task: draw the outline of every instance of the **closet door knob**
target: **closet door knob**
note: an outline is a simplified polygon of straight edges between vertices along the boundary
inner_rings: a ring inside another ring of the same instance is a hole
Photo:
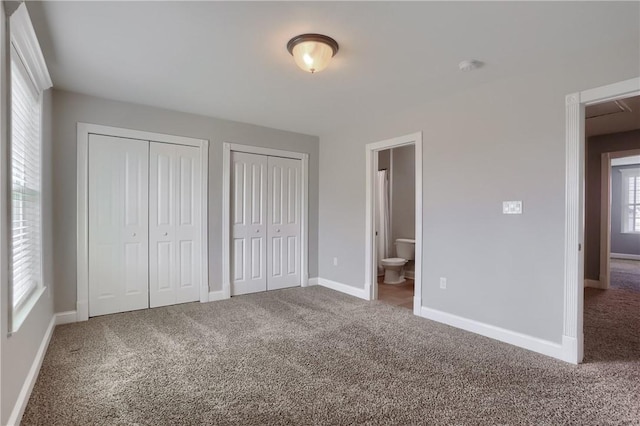
[[[136,233],[135,232],[131,235],[134,237],[136,237]]]
[[[280,229],[278,229],[275,231],[279,233],[280,231]]]
[[[168,234],[168,232],[164,232],[164,234],[162,235],[167,236]]]
[[[261,231],[258,229],[256,229],[256,233],[259,233]]]

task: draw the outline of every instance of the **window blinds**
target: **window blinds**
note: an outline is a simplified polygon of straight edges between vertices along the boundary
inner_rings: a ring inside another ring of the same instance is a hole
[[[11,180],[12,272],[12,291],[13,309],[19,307],[38,286],[41,280],[41,174],[41,152],[40,133],[41,119],[40,96],[17,52],[11,47],[11,101],[12,105],[11,138]]]

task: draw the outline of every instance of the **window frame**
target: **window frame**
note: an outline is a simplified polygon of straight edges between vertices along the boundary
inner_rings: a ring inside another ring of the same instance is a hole
[[[8,331],[10,335],[18,330],[46,290],[45,279],[43,271],[43,209],[42,198],[43,168],[43,92],[50,88],[52,84],[45,61],[28,13],[26,5],[22,2],[9,19],[9,29],[10,41],[7,47],[7,69],[8,73],[7,84],[7,110],[8,144],[6,168],[7,211],[8,229],[6,245],[8,250],[9,270]],[[39,272],[36,286],[14,307],[13,261],[14,256],[13,247],[13,145],[14,141],[13,130],[13,68],[14,60],[23,78],[32,85],[37,97],[38,116],[37,121],[38,128],[37,137],[40,158],[38,166],[39,170],[39,198],[38,205],[39,213],[38,223],[40,235],[38,239],[39,251]]]
[[[632,178],[636,179],[636,183],[634,183],[636,194],[637,192],[637,185],[640,185],[640,167],[635,168],[631,168],[620,170],[622,176],[621,179],[622,184],[621,208],[621,233],[626,234],[640,234],[640,229],[630,229],[628,226],[628,213],[629,206],[634,206],[634,212],[640,207],[640,199],[635,199],[633,203],[630,202],[629,195],[629,180]],[[636,214],[634,213],[634,226],[635,228]]]

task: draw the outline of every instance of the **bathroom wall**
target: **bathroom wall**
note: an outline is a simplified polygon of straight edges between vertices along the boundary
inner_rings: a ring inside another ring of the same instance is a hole
[[[622,233],[622,209],[623,192],[622,171],[626,169],[635,169],[640,168],[640,164],[634,164],[632,165],[618,166],[612,167],[611,176],[611,231],[610,235],[611,239],[611,253],[615,254],[640,255],[640,234],[634,233]]]
[[[393,149],[392,162],[392,216],[391,231],[393,241],[398,238],[415,238],[415,147],[412,145]]]

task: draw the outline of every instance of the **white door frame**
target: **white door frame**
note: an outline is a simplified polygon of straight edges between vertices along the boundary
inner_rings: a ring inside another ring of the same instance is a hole
[[[585,287],[591,287],[603,289],[608,289],[610,286],[610,269],[611,247],[611,175],[611,164],[613,159],[640,155],[640,149],[635,149],[631,150],[606,152],[601,155],[601,210],[600,233],[600,268],[599,281],[585,279]]]
[[[88,245],[89,232],[88,227],[88,150],[89,134],[95,134],[164,143],[192,146],[201,149],[201,176],[202,182],[201,193],[202,201],[201,205],[202,229],[203,238],[201,244],[202,261],[201,270],[202,280],[200,292],[200,302],[208,302],[209,287],[208,278],[208,201],[208,156],[209,140],[199,139],[107,126],[78,122],[77,127],[77,292],[76,321],[88,321],[89,310],[88,301],[89,290]]]
[[[377,278],[376,245],[374,221],[375,199],[374,193],[375,189],[375,173],[377,169],[378,157],[377,153],[380,151],[410,145],[415,145],[415,257],[414,298],[413,309],[414,315],[420,315],[422,304],[422,253],[423,249],[422,220],[422,184],[423,180],[422,161],[422,147],[423,143],[422,132],[410,134],[378,142],[367,144],[365,149],[366,159],[366,188],[365,239],[365,292],[371,301],[377,299]]]
[[[640,95],[640,77],[608,85],[567,95],[566,100],[566,138],[565,142],[566,154],[565,203],[565,238],[564,246],[565,258],[564,291],[564,310],[562,343],[564,360],[576,364],[582,362],[584,345],[583,326],[584,280],[584,236],[585,136],[585,107],[593,104]]]
[[[231,151],[302,160],[302,189],[301,201],[302,205],[301,220],[301,242],[300,246],[301,272],[301,287],[308,287],[308,170],[309,154],[296,152],[224,142],[223,147],[223,197],[222,202],[223,206],[222,217],[222,273],[223,277],[222,288],[222,298],[226,299],[230,298],[231,285],[230,280],[230,255],[231,233],[230,214],[231,202],[230,198],[231,192]]]

